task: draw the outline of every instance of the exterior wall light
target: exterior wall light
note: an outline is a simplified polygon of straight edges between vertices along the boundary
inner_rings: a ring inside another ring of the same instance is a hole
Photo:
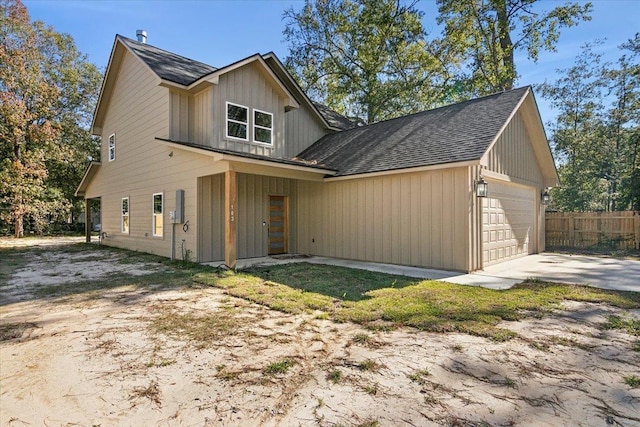
[[[476,196],[480,198],[484,198],[487,197],[488,193],[488,183],[484,180],[482,176],[480,176],[480,179],[475,182],[476,190]]]
[[[541,200],[544,205],[548,205],[550,201],[550,196],[547,190],[545,188],[545,190],[541,195]]]

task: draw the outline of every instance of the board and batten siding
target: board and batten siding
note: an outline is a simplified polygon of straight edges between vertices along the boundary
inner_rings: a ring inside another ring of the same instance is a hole
[[[300,107],[289,111],[285,113],[285,139],[286,143],[284,155],[287,158],[292,158],[296,156],[318,140],[327,134],[328,132],[315,116],[309,109],[306,104],[301,104]]]
[[[288,196],[289,202],[289,252],[296,253],[296,210],[295,205],[298,181],[286,178],[249,174],[237,173],[237,204],[236,208],[237,222],[237,255],[239,259],[260,257],[268,255],[268,229],[267,225],[269,220],[268,199],[270,195]],[[199,248],[201,262],[222,261],[224,256],[224,174],[199,178],[200,205],[199,209],[201,233]]]
[[[285,109],[283,99],[257,65],[252,63],[219,76],[219,83],[212,88],[212,111],[213,122],[210,146],[236,151],[266,156],[282,157],[284,153],[285,141],[284,121]],[[226,137],[226,102],[231,102],[249,108],[248,141],[243,141]],[[253,109],[264,111],[273,114],[273,126],[272,145],[251,142],[253,138]]]
[[[197,177],[219,173],[224,165],[214,163],[211,157],[183,150],[173,150],[159,142],[155,137],[169,137],[169,89],[157,85],[157,78],[136,58],[127,51],[123,57],[102,128],[101,165],[96,175],[88,186],[85,198],[101,198],[101,230],[107,234],[104,244],[170,257],[171,229],[168,212],[175,209],[175,192],[180,189],[185,191],[185,220],[189,222],[188,230],[184,232],[181,225],[176,226],[176,257],[181,258],[181,243],[185,240],[185,250],[191,251],[192,259],[197,259],[197,228],[196,213],[197,201],[196,192]],[[163,213],[164,231],[162,237],[152,237],[152,197],[153,193],[163,193],[164,208]],[[120,230],[122,197],[129,197],[130,213],[130,233],[124,235]],[[108,162],[107,144],[108,136],[116,133],[116,160]]]
[[[537,162],[535,161],[536,157],[523,120],[520,112],[514,116],[497,141],[487,154],[487,169],[514,178],[524,183],[542,188],[544,180]]]
[[[319,183],[300,181],[298,185],[298,252],[339,258],[464,271],[468,270],[468,251],[471,186],[467,167]]]

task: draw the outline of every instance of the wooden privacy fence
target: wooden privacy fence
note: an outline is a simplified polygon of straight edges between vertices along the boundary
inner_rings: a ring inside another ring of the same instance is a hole
[[[546,212],[545,232],[546,246],[551,247],[556,247],[560,246],[582,248],[601,246],[622,249],[640,249],[640,212],[628,211],[618,212]]]

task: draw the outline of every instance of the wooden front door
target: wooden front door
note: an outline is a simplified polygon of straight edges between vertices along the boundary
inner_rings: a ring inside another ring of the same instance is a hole
[[[288,252],[288,200],[286,196],[269,196],[269,226],[268,230],[269,238],[269,255],[284,254]]]

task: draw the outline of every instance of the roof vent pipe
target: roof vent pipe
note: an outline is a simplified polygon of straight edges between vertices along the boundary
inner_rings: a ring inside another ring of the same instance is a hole
[[[146,44],[147,36],[147,32],[144,30],[137,30],[136,33],[137,40],[138,42]]]

